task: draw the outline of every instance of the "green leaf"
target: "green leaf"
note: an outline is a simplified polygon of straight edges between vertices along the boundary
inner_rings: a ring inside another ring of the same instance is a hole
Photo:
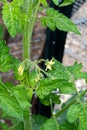
[[[20,123],[18,123],[7,129],[5,130],[24,130],[24,125],[21,121]]]
[[[6,42],[2,40],[0,40],[0,71],[3,72],[7,72],[12,69],[15,71],[15,72],[17,76],[18,70],[18,68],[20,64],[20,60],[18,60],[18,59],[13,57],[13,56],[9,54],[9,49],[6,45]],[[19,76],[18,74],[19,80],[21,78],[20,74]],[[16,72],[17,70],[17,74]],[[3,51],[2,52],[2,50],[3,50]]]
[[[58,87],[57,80],[52,80],[45,78],[47,79],[43,79],[39,82],[38,87],[36,91],[36,94],[41,98],[45,98],[43,97],[48,95],[54,90]]]
[[[8,115],[10,117],[17,119],[21,121],[23,121],[23,117],[22,110],[17,100],[9,89],[8,89],[6,85],[0,81],[0,91],[1,89],[0,94],[0,109],[2,109],[6,115]]]
[[[79,117],[79,113],[80,115],[82,111],[83,110],[81,106],[82,105],[77,103],[71,106],[70,107],[67,113],[67,118],[70,123],[72,123],[76,121]]]
[[[60,96],[55,94],[53,94],[51,95],[52,103],[56,104],[60,104],[61,103]]]
[[[59,129],[62,130],[77,130],[76,126],[77,125],[73,123],[69,123],[66,117],[67,111],[66,109],[65,111],[60,114],[59,118],[57,118],[59,126]],[[67,106],[65,105],[70,102],[71,99],[72,101],[72,96],[68,101],[63,104],[62,103],[61,109],[65,107],[63,106]],[[58,109],[57,110],[58,112]]]
[[[6,72],[12,69],[12,64],[10,63],[12,58],[12,56],[5,54],[7,55],[2,55],[4,56],[0,57],[0,71],[2,72]]]
[[[47,19],[43,17],[40,19],[42,26],[46,27],[45,26],[47,25],[46,20]]]
[[[23,34],[25,29],[26,22],[28,18],[27,14],[22,12],[20,12],[19,21],[19,28],[18,32]]]
[[[75,24],[67,17],[65,16],[61,13],[59,13],[58,16],[59,17],[58,20],[58,22],[56,18],[55,19],[56,23],[57,21],[56,26],[57,28],[64,31],[71,31],[77,34],[81,34],[80,33],[77,28]]]
[[[4,40],[0,40],[0,58],[1,56],[1,55],[9,53],[9,49],[6,45],[6,42]],[[2,50],[3,50],[3,51],[2,52]]]
[[[60,104],[61,100],[60,102],[60,96],[55,94],[49,94],[49,95],[44,97],[44,99],[40,99],[41,102],[45,105],[51,105],[52,103],[56,104]]]
[[[72,94],[76,93],[76,88],[74,83],[72,82],[66,81],[68,82],[63,83],[61,87],[59,89],[61,93],[66,94]]]
[[[41,4],[42,4],[46,7],[48,7],[47,1],[45,0],[39,0]]]
[[[33,1],[29,0],[24,0],[24,2],[21,8],[21,12],[26,14],[28,18],[29,21],[29,17],[30,19],[32,15],[32,11],[36,3],[37,6],[37,0],[31,0]],[[26,20],[26,22],[27,22],[27,21]]]
[[[44,98],[44,96],[46,96],[50,94],[51,92],[57,88],[58,88],[58,80],[51,80],[47,78],[46,78],[44,79],[43,79],[39,82],[38,87],[36,91],[36,93],[40,98]],[[60,80],[59,79],[59,81],[60,81]]]
[[[17,5],[10,3],[5,3],[3,7],[2,14],[2,18],[4,22],[4,23],[6,26],[11,36],[13,37],[17,34],[19,27],[19,23],[18,25],[19,19],[20,10],[19,7]]]
[[[19,103],[22,110],[28,110],[31,106],[31,105],[28,100],[27,93],[27,88],[26,90],[25,86],[21,85],[18,85],[14,87],[12,93],[13,91],[13,94],[16,98]]]
[[[3,130],[7,130],[8,129],[8,125],[5,123],[1,121],[0,122],[0,129]]]
[[[43,22],[45,26],[46,24],[49,28],[54,30],[53,26],[54,27],[55,27],[59,29],[59,30],[66,31],[71,31],[77,34],[81,34],[80,33],[77,28],[75,24],[67,17],[61,13],[60,13],[56,10],[55,10],[52,8],[48,8],[46,11],[46,17],[45,15],[43,19],[43,17],[41,18],[42,24]],[[50,21],[50,24],[47,22]]]
[[[28,3],[29,5],[30,1],[18,0],[14,0],[11,2],[12,6],[16,5],[17,7],[18,9],[19,7],[18,19],[17,23],[18,21],[18,30],[17,28],[18,33],[23,34],[24,32],[24,28],[25,30],[26,23],[28,19],[27,13],[28,7]],[[13,13],[13,15],[14,15],[14,14]]]
[[[59,126],[56,120],[56,119],[51,118],[46,121],[44,123],[41,128],[41,130],[59,130]]]
[[[55,16],[58,15],[58,11],[53,8],[48,8],[46,11],[46,15],[50,17],[50,18]]]
[[[57,5],[59,4],[59,0],[52,0],[56,6]]]
[[[68,122],[66,123],[62,124],[64,125],[59,126],[60,130],[77,130],[77,128],[74,128],[76,127],[72,124],[69,124]]]
[[[48,19],[46,21],[46,25],[53,31],[55,31],[56,28],[55,23]]]
[[[14,0],[10,3],[13,5],[17,5],[15,6],[21,7],[24,3],[25,0]]]
[[[2,24],[0,24],[0,39],[3,39],[4,35],[4,30]]]
[[[72,76],[74,80],[81,79],[86,79],[87,81],[87,72],[82,72],[82,64],[80,62],[80,64],[76,62],[75,61],[74,65],[68,66],[67,69],[69,72],[71,76],[71,78]]]
[[[71,106],[70,107],[68,111],[67,116],[69,122],[72,123],[76,121],[78,118],[78,129],[76,130],[87,130],[87,104],[79,103],[77,103]]]
[[[23,119],[22,112],[20,107],[16,99],[12,96],[7,93],[0,93],[0,107],[5,113],[6,114],[11,117],[18,119],[22,121]]]
[[[12,82],[5,82],[6,83],[4,83],[6,87],[7,85],[7,89],[11,90],[12,92],[12,86],[14,86],[14,83]]]
[[[12,57],[9,53],[9,49],[6,45],[5,41],[1,40],[0,41],[0,71],[3,72],[7,72],[13,68],[12,59],[13,61],[13,55]],[[3,50],[3,51],[2,52],[2,50]]]
[[[87,81],[87,72],[82,72],[82,66],[81,62],[80,64],[76,62],[74,63],[75,64],[67,67],[63,66],[64,65],[60,63],[60,62],[53,58],[54,65],[53,63],[52,68],[52,70],[48,70],[47,73],[50,78],[55,79],[65,79],[73,82],[74,84],[73,80],[74,81],[78,79],[86,79]]]
[[[70,94],[76,92],[75,85],[74,87],[73,83],[64,79],[56,79],[52,80],[48,78],[47,78],[40,80],[40,82],[38,83],[38,87],[36,91],[36,93],[39,97],[39,98],[43,99],[43,98],[51,93],[53,92],[51,91],[53,91],[58,88],[59,88],[59,89],[61,92],[62,93]],[[63,86],[63,90],[62,88]],[[65,86],[65,90],[64,88]]]
[[[36,130],[41,130],[41,128],[42,124],[48,119],[46,117],[39,115],[34,115],[32,116],[33,120],[32,119],[33,129]]]
[[[23,30],[25,25],[24,26],[26,19],[26,18],[24,14],[21,15],[22,12],[21,9],[24,3],[24,0],[13,0],[13,1],[9,3],[9,2],[4,3],[4,5],[2,9],[3,9],[2,12],[2,18],[11,36],[14,37],[17,33],[21,33],[25,30]]]
[[[75,0],[64,0],[62,4],[60,4],[60,7],[69,5],[75,2]]]
[[[53,80],[56,79],[62,79],[60,80],[62,83],[59,88],[59,85],[58,87],[61,93],[70,94],[76,92],[76,88],[74,82],[76,80],[75,73],[74,73],[71,71],[66,67],[65,67],[59,62],[55,59],[53,57],[53,62],[55,63],[51,66],[51,70],[48,70],[47,73],[48,77],[51,77],[49,78]],[[77,74],[80,75],[77,79],[81,78],[82,75],[84,79],[84,76],[86,79],[87,75],[86,77],[86,72],[81,72],[81,75],[79,69],[79,68],[80,67],[74,64],[72,67],[72,71],[73,69],[78,71],[75,72],[77,73],[76,76]],[[66,80],[64,83],[63,80]],[[59,83],[58,80],[57,82]]]
[[[63,79],[70,80],[70,76],[69,71],[65,68],[67,67],[62,66],[64,65],[62,64],[54,58],[53,59],[54,64],[50,67],[53,69],[47,71],[48,76],[53,79]]]
[[[33,4],[32,2],[33,8],[38,4],[38,0],[33,0]]]

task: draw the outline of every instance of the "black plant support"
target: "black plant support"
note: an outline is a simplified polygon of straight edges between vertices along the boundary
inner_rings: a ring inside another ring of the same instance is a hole
[[[55,57],[58,61],[62,62],[63,55],[64,51],[65,42],[66,40],[67,32],[61,31],[57,29],[55,31],[51,31],[48,27],[47,29],[47,33],[46,42],[44,49],[43,58],[46,59],[52,59],[50,58]],[[70,18],[71,17],[71,13],[72,5],[60,8],[54,5],[52,1],[51,0],[50,6],[57,10],[65,15]]]

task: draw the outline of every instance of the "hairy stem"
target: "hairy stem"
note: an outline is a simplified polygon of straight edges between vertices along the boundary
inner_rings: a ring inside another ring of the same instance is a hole
[[[29,15],[26,23],[25,30],[23,36],[23,60],[28,59],[30,60],[30,47],[31,41],[33,30],[35,23],[38,10],[39,6],[40,3],[38,2],[36,6],[32,9],[32,6],[29,5],[30,10],[29,8],[27,15]],[[32,126],[31,115],[30,109],[29,111],[25,111],[23,112],[24,120],[24,130],[33,130]]]
[[[77,102],[77,98],[82,98],[80,97],[84,96],[87,91],[87,89],[85,90],[76,96],[70,101],[72,102],[70,102],[59,111],[57,111],[59,112],[54,115],[56,118],[59,116],[72,105]]]
[[[24,32],[23,41],[23,59],[28,59],[29,58],[30,60],[30,46],[29,48],[30,44],[31,34],[29,34],[29,24],[27,22],[26,31]],[[27,48],[27,49],[26,50],[26,48]]]
[[[31,114],[30,110],[28,111],[27,111],[23,113],[24,115],[24,130],[33,130],[32,125],[31,118]]]
[[[26,59],[30,59],[30,48],[32,35],[35,23],[38,10],[39,6],[40,3],[38,2],[36,6],[36,8],[35,6],[33,11],[32,9],[32,14],[27,21],[25,29],[23,36],[23,60]]]

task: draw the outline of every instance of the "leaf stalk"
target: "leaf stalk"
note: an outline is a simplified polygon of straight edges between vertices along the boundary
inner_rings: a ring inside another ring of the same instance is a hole
[[[87,89],[81,92],[81,93],[77,95],[66,105],[59,111],[53,116],[57,118],[58,117],[66,110],[72,105],[77,102],[77,99],[82,97],[83,96],[84,96],[87,91]]]

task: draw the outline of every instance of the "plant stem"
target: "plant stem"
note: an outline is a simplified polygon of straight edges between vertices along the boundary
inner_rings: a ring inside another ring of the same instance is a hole
[[[33,130],[32,126],[31,115],[30,109],[29,111],[23,112],[24,116],[24,130]]]
[[[38,2],[36,6],[35,6],[33,9],[31,5],[31,9],[29,6],[30,10],[29,8],[27,15],[28,15],[28,12],[30,16],[28,16],[28,17],[25,28],[23,36],[23,60],[28,59],[30,60],[30,45],[32,36],[33,30],[35,23],[38,10],[40,3]],[[31,115],[30,109],[29,111],[25,111],[23,112],[24,120],[24,130],[33,130],[32,126]]]
[[[32,8],[32,14],[30,18],[29,16],[29,20],[28,18],[25,29],[23,36],[23,60],[28,59],[30,60],[30,47],[31,41],[33,30],[35,23],[38,10],[39,4],[41,3],[38,2],[36,6],[36,8],[35,6],[33,10]]]
[[[28,58],[30,59],[30,45],[31,34],[29,32],[29,24],[27,23],[26,27],[25,31],[26,30],[24,33],[23,40],[23,60],[25,59],[29,59]]]
[[[65,106],[59,111],[57,111],[59,112],[54,115],[56,118],[59,116],[72,105],[77,102],[77,98],[79,98],[83,96],[84,96],[84,95],[87,91],[87,89],[85,90],[76,96]]]

